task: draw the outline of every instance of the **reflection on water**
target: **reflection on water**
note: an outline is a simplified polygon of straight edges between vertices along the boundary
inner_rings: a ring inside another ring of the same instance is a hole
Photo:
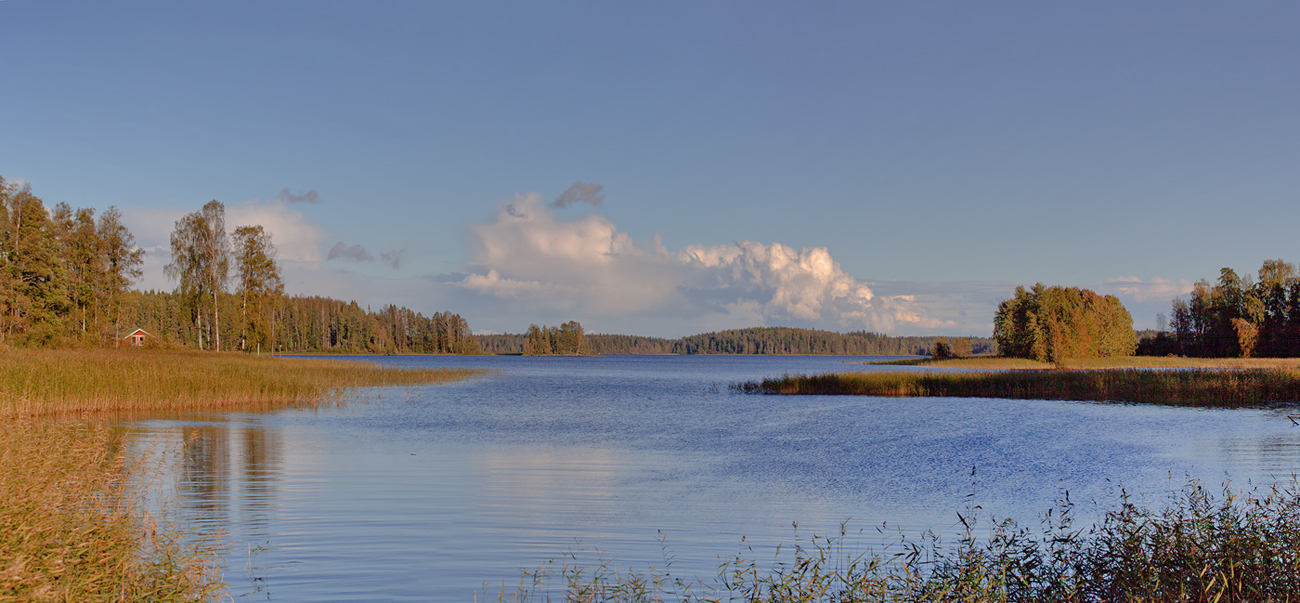
[[[886,541],[872,528],[886,522],[913,535],[926,528],[951,534],[969,495],[989,514],[1033,525],[1066,489],[1088,522],[1109,507],[1122,486],[1144,504],[1157,505],[1189,478],[1243,487],[1287,481],[1300,465],[1300,432],[1281,411],[1200,409],[1045,401],[750,396],[733,394],[714,384],[799,372],[863,369],[826,357],[612,357],[598,358],[492,358],[396,357],[382,360],[396,365],[500,368],[502,373],[464,383],[388,390],[366,402],[325,409],[136,418],[124,422],[132,451],[165,461],[176,499],[197,530],[225,530],[230,548],[225,574],[233,596],[281,601],[374,600],[471,601],[484,585],[516,581],[520,572],[577,547],[598,548],[632,567],[664,564],[657,531],[664,531],[678,572],[711,577],[720,556],[737,552],[742,535],[760,550],[792,539],[796,520],[803,535],[831,533],[844,520],[865,531],[859,543],[871,547]]]

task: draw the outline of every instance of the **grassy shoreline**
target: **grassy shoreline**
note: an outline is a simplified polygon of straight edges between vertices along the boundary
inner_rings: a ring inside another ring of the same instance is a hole
[[[24,350],[0,349],[0,416],[32,416],[111,411],[204,410],[312,404],[336,399],[357,388],[390,385],[417,385],[449,382],[473,377],[484,372],[468,369],[394,369],[367,362],[246,356],[247,354],[156,350]]]
[[[1300,402],[1300,371],[1256,369],[1200,369],[1157,371],[1140,369],[1062,370],[1030,370],[971,372],[891,371],[823,374],[819,375],[791,375],[732,385],[732,389],[748,393],[792,395],[855,395],[901,397],[961,397],[1095,401],[1238,407],[1259,407]]]
[[[174,525],[159,522],[140,506],[139,477],[129,474],[120,437],[107,428],[109,418],[120,414],[309,406],[337,401],[366,386],[440,384],[483,374],[476,370],[389,369],[367,362],[255,357],[240,354],[157,350],[37,350],[0,348],[0,601],[199,601],[220,598],[223,585],[217,581],[215,546],[186,536]]]

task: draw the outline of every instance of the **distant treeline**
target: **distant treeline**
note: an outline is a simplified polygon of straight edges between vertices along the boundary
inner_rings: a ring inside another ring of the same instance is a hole
[[[1165,355],[1170,354],[1199,357],[1300,357],[1300,274],[1295,265],[1277,259],[1264,262],[1255,281],[1248,273],[1243,278],[1230,268],[1222,268],[1217,282],[1213,285],[1203,279],[1195,283],[1189,300],[1177,298],[1172,301],[1171,333],[1163,333],[1142,341],[1138,353],[1149,355]]]
[[[944,337],[897,337],[861,331],[846,333],[784,327],[758,327],[707,333],[675,339],[609,334],[587,334],[586,341],[591,354],[740,354],[744,355],[773,354],[847,355],[926,355],[935,342],[949,340]],[[508,354],[523,354],[528,341],[528,334],[505,334],[501,335],[478,335],[479,347],[485,353]],[[987,354],[996,352],[991,338],[970,337],[972,353]]]
[[[427,316],[404,307],[387,305],[374,312],[355,303],[317,296],[288,296],[275,301],[267,345],[259,351],[269,352],[273,340],[276,352],[373,353],[390,354],[403,353],[478,354],[479,350],[465,318],[450,312],[437,312]],[[173,293],[132,291],[127,294],[122,313],[133,324],[158,338],[158,343],[165,346],[196,347],[203,331],[195,326],[181,296]],[[227,341],[237,341],[239,325],[234,320],[220,324]],[[222,297],[223,313],[238,315],[238,297]]]
[[[558,327],[531,325],[527,333],[516,335],[509,334],[499,335],[476,335],[478,349],[484,354],[518,354],[534,356],[557,355],[587,355],[591,353],[588,344],[590,336],[585,335],[583,328],[577,321],[569,321]]]

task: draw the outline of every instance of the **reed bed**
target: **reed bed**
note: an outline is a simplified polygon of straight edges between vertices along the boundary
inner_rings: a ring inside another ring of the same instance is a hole
[[[0,347],[0,601],[201,601],[222,596],[213,563],[215,547],[180,531],[174,524],[158,522],[138,505],[142,494],[133,487],[141,481],[126,470],[119,437],[109,431],[106,418],[136,413],[307,406],[343,400],[359,387],[440,383],[473,377],[482,371],[385,369],[373,363],[314,359],[306,360],[167,350],[18,350]]]
[[[1240,407],[1257,407],[1300,402],[1300,371],[1251,369],[1231,370],[1196,369],[1180,370],[1114,369],[1110,370],[1022,370],[983,372],[886,371],[811,375],[787,375],[762,381],[733,384],[731,389],[750,393],[856,395],[911,397],[967,397],[1099,401]]]
[[[447,369],[390,369],[373,363],[317,359],[293,359],[241,354],[163,350],[32,350],[0,349],[0,416],[35,415],[87,412],[122,412],[183,409],[191,410],[306,405],[338,399],[356,388],[390,385],[412,385],[449,382],[473,377],[482,371]]]
[[[912,540],[902,537],[879,553],[858,548],[843,524],[838,535],[795,541],[795,546],[779,548],[771,562],[760,563],[751,547],[721,562],[716,579],[710,585],[685,580],[671,574],[671,557],[666,554],[663,569],[626,570],[605,559],[585,563],[576,553],[525,574],[512,593],[502,589],[495,598],[516,603],[571,602],[658,602],[662,601],[776,603],[921,602],[1097,603],[1118,602],[1264,603],[1300,601],[1300,493],[1295,484],[1239,495],[1226,490],[1217,499],[1198,483],[1191,483],[1160,510],[1139,508],[1125,494],[1101,522],[1085,530],[1074,528],[1069,497],[1047,513],[1036,531],[1009,521],[994,522],[987,528],[978,527],[978,506],[958,515],[964,530],[954,542],[944,543],[931,532]]]
[[[1300,358],[1194,358],[1175,356],[1137,356],[1094,358],[1078,358],[1064,359],[1056,363],[1042,362],[1028,359],[993,356],[974,356],[970,357],[943,359],[921,358],[886,361],[869,361],[862,364],[881,365],[918,366],[946,369],[1012,370],[1017,369],[1114,369],[1137,368],[1183,368],[1300,370]]]
[[[215,597],[222,585],[218,582],[214,547],[199,540],[184,540],[176,529],[153,521],[149,513],[136,507],[131,477],[124,468],[119,438],[103,425],[63,422],[45,422],[27,416],[0,421],[0,601],[197,601]]]

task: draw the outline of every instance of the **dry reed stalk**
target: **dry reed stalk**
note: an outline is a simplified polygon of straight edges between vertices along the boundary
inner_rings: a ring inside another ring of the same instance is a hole
[[[53,423],[19,417],[0,423],[0,601],[194,601],[207,599],[219,590],[213,548],[182,541],[175,529],[153,523],[147,513],[137,508],[120,451],[120,443],[103,424]]]

